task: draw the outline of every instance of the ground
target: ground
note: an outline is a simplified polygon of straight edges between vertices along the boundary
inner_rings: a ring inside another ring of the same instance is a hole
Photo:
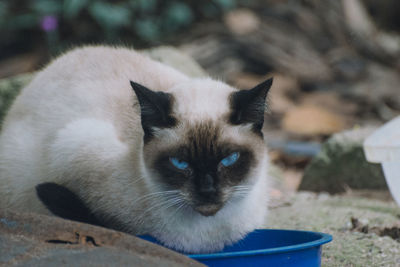
[[[400,266],[400,236],[398,235],[400,231],[400,208],[391,200],[381,200],[368,198],[354,194],[351,195],[331,196],[327,194],[317,194],[304,192],[300,192],[293,196],[290,201],[281,203],[278,207],[272,208],[267,222],[265,227],[272,228],[297,229],[325,232],[330,234],[334,237],[332,242],[323,246],[323,255],[322,266]],[[363,233],[352,222],[352,218],[357,220],[371,228],[377,227],[376,231],[364,231],[369,233]],[[398,229],[392,236],[380,236],[373,232],[383,233],[386,228]]]

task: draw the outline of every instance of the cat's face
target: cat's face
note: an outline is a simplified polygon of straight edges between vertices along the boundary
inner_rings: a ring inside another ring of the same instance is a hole
[[[155,92],[137,84],[131,83],[137,95],[141,109],[142,124],[144,131],[144,161],[149,174],[158,190],[177,193],[185,204],[205,216],[215,215],[229,200],[242,197],[251,190],[256,178],[254,174],[261,163],[259,161],[265,151],[265,147],[261,130],[264,118],[265,99],[272,82],[269,80],[250,90],[238,91],[222,83],[206,79],[182,85],[172,89],[170,93]]]

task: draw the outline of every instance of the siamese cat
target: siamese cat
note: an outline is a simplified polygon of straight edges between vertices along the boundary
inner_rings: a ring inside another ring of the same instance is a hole
[[[222,82],[208,78],[193,79],[166,65],[152,60],[133,50],[100,46],[75,49],[58,58],[42,71],[24,88],[11,107],[3,124],[0,139],[0,208],[59,215],[64,218],[96,224],[133,234],[150,234],[168,247],[184,252],[201,253],[216,251],[242,238],[251,231],[263,225],[268,199],[268,158],[262,132],[266,97],[272,83],[270,79],[249,90],[238,90]]]

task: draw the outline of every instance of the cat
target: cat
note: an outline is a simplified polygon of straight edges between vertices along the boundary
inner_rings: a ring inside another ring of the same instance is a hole
[[[272,78],[248,90],[238,90],[222,82],[209,78],[190,78],[169,66],[153,60],[132,49],[119,47],[89,46],[74,49],[57,58],[35,76],[15,100],[4,121],[0,138],[0,208],[36,212],[100,225],[132,234],[150,234],[168,247],[188,253],[203,253],[221,250],[224,246],[237,241],[256,228],[262,226],[267,212],[268,190],[268,157],[262,131],[267,94],[272,84]]]

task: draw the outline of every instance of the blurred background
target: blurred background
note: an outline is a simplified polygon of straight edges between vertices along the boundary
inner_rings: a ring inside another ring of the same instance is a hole
[[[332,0],[328,1],[306,0],[216,0],[209,1],[181,0],[128,0],[112,1],[90,0],[1,0],[0,5],[0,78],[5,78],[40,69],[53,57],[70,48],[85,44],[111,44],[132,46],[139,49],[163,45],[174,46],[195,59],[211,77],[222,79],[239,88],[250,88],[269,77],[274,76],[274,84],[271,92],[264,130],[279,180],[275,192],[278,197],[286,192],[300,189],[336,193],[345,192],[355,188],[384,188],[385,184],[360,185],[351,181],[359,170],[334,162],[336,170],[346,170],[332,175],[348,178],[335,184],[329,183],[324,185],[311,181],[301,186],[303,177],[307,177],[311,161],[324,149],[322,144],[337,133],[379,126],[400,114],[400,0],[375,1],[371,0]],[[375,169],[364,175],[373,177]],[[354,156],[346,154],[346,163]]]

